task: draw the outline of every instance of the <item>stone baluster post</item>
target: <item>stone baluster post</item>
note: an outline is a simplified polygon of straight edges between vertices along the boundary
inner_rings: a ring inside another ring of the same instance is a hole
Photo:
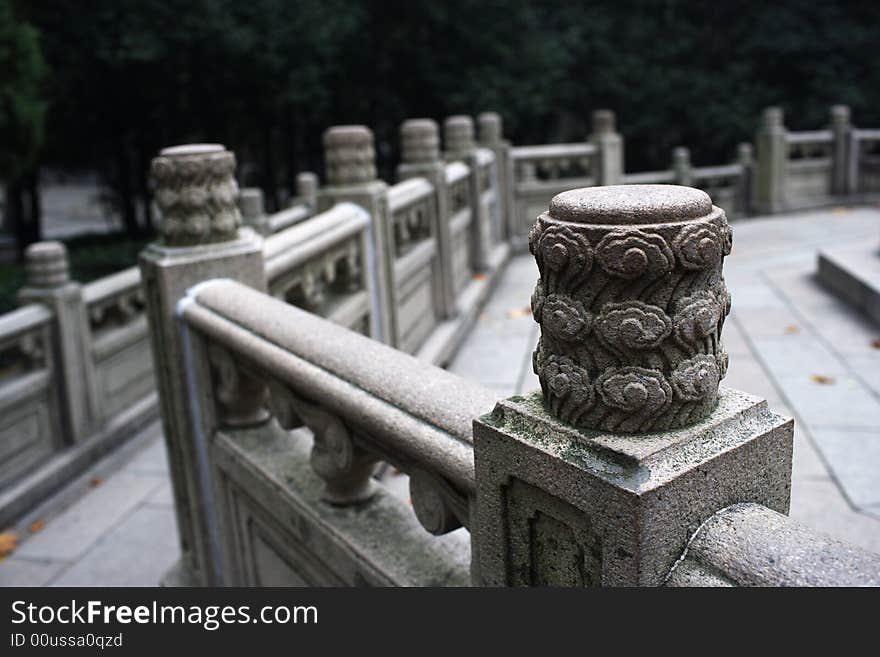
[[[509,240],[515,233],[513,223],[514,201],[514,194],[513,164],[510,152],[511,143],[503,137],[503,124],[501,116],[496,112],[483,112],[478,116],[479,142],[481,146],[492,151],[495,156],[498,185],[498,201],[501,217],[502,239]]]
[[[303,203],[309,207],[313,214],[317,209],[318,177],[315,173],[306,171],[299,173],[296,177],[296,195],[299,202]]]
[[[738,145],[737,152],[737,162],[741,167],[741,174],[738,182],[735,201],[737,213],[741,216],[748,216],[751,212],[753,200],[754,186],[754,161],[752,143],[744,142]]]
[[[720,335],[731,301],[722,276],[723,258],[731,249],[731,231],[723,211],[701,190],[669,185],[628,185],[579,189],[557,195],[530,232],[530,243],[540,274],[530,305],[542,332],[533,360],[543,390],[499,402],[492,413],[474,421],[477,520],[474,524],[483,585],[661,585],[697,527],[718,510],[738,502],[756,502],[785,514],[789,505],[793,422],[771,412],[762,399],[718,386],[729,364]]]
[[[689,149],[686,147],[677,147],[673,149],[671,166],[674,173],[676,185],[691,186],[693,181],[692,168]]]
[[[250,227],[256,232],[264,236],[269,234],[271,230],[264,207],[264,196],[262,190],[258,188],[243,188],[240,193],[238,204],[242,219],[243,224]]]
[[[477,145],[474,138],[474,126],[472,118],[463,114],[447,117],[444,123],[445,160],[450,161],[463,160],[470,170],[469,184],[472,215],[473,253],[472,258],[475,271],[488,271],[491,267],[491,228],[488,210],[482,203]]]
[[[402,162],[397,169],[397,179],[404,180],[420,176],[428,180],[434,185],[436,200],[436,230],[442,277],[441,314],[444,319],[453,318],[457,313],[454,280],[452,246],[449,222],[450,214],[444,164],[440,157],[440,146],[439,127],[433,119],[410,119],[401,124],[400,131]]]
[[[199,439],[200,429],[193,420],[192,405],[204,401],[190,398],[185,362],[191,358],[189,346],[184,343],[176,312],[178,303],[194,285],[212,278],[230,278],[265,291],[261,237],[249,227],[243,227],[237,202],[239,193],[235,177],[235,155],[219,144],[194,144],[163,149],[151,164],[151,177],[160,214],[160,238],[141,253],[140,264],[151,336],[164,433],[168,452],[182,551],[181,566],[166,579],[171,584],[215,585],[222,582],[220,551],[210,509],[211,486],[204,454],[207,448]]]
[[[368,273],[367,282],[371,297],[379,305],[370,311],[378,314],[378,334],[373,337],[393,346],[398,346],[400,338],[397,334],[396,308],[394,302],[395,292],[393,236],[388,214],[387,184],[377,178],[375,158],[374,136],[369,128],[360,125],[332,126],[323,135],[327,184],[317,193],[318,211],[322,212],[341,202],[351,202],[364,208],[371,216],[372,243],[375,261],[375,270],[371,270],[371,263],[362,263]]]
[[[850,108],[845,105],[836,105],[831,107],[830,114],[830,127],[832,134],[832,170],[831,193],[841,195],[853,192],[850,181],[851,161],[851,135],[853,128],[850,118]]]
[[[65,442],[75,443],[89,437],[100,424],[102,417],[92,358],[90,326],[80,284],[70,279],[67,251],[63,243],[52,241],[31,244],[25,252],[26,264],[26,284],[18,293],[19,304],[40,303],[50,308],[54,314],[53,343],[59,378],[59,398],[64,426]]]
[[[597,150],[595,173],[595,185],[612,185],[621,183],[624,172],[624,148],[622,136],[616,132],[616,118],[613,110],[601,109],[593,112],[592,117],[592,132],[588,140],[595,145]]]
[[[762,213],[775,213],[785,209],[786,201],[786,169],[788,158],[787,132],[783,122],[783,110],[777,106],[764,109],[762,124],[757,134],[756,201],[758,211]]]

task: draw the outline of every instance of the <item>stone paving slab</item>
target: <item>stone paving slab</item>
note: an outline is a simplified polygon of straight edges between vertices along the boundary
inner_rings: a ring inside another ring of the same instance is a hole
[[[129,515],[111,531],[101,538],[85,556],[51,582],[52,586],[155,586],[179,558],[180,554],[174,509],[142,506]]]
[[[24,559],[13,555],[0,562],[0,587],[24,587],[45,586],[67,566],[66,562],[47,560],[38,560]]]
[[[81,557],[100,537],[125,518],[164,482],[160,476],[134,477],[121,472],[94,489],[63,514],[49,523],[43,531],[31,537],[20,546],[16,553],[19,557],[38,558],[71,561]]]

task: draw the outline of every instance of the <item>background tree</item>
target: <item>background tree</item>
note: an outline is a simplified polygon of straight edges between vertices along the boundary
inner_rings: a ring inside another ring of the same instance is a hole
[[[40,239],[40,210],[36,166],[37,156],[44,137],[45,106],[41,86],[46,71],[36,30],[28,24],[18,19],[11,0],[0,0],[0,71],[4,71],[0,79],[0,180],[4,180],[4,224],[15,235],[20,253],[26,245]]]
[[[240,154],[242,183],[263,187],[270,210],[279,207],[290,194],[296,172],[305,169],[321,170],[321,133],[336,123],[366,123],[376,132],[381,175],[389,180],[397,157],[397,127],[407,117],[501,111],[508,135],[518,144],[583,139],[589,131],[589,112],[602,106],[616,110],[627,145],[627,169],[633,171],[666,167],[673,146],[689,145],[696,164],[729,162],[739,141],[751,139],[763,106],[780,103],[787,111],[786,123],[794,129],[823,126],[831,103],[850,103],[857,125],[880,125],[880,59],[873,56],[880,39],[880,2],[856,0],[745,2],[677,0],[593,0],[589,2],[505,0],[297,0],[81,0],[28,0],[26,17],[39,28],[52,75],[50,112],[41,163],[57,169],[98,171],[129,233],[134,235],[151,230],[150,191],[146,186],[148,161],[161,146],[190,141],[221,141]]]

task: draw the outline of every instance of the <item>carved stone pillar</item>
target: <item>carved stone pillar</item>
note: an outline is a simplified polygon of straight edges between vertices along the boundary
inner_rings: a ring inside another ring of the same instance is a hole
[[[831,107],[830,114],[830,126],[832,133],[832,181],[831,190],[833,194],[846,194],[851,192],[850,176],[851,164],[850,160],[852,156],[850,150],[852,126],[850,119],[850,108],[845,105],[836,105]]]
[[[736,197],[736,204],[737,214],[741,216],[746,216],[750,214],[752,209],[754,190],[754,170],[755,166],[754,161],[753,148],[751,143],[745,142],[739,144],[737,148],[737,162],[742,168],[741,174],[737,188]]]
[[[317,175],[312,172],[300,172],[296,177],[296,195],[299,202],[306,204],[312,212],[315,212],[317,207],[318,179]]]
[[[501,116],[495,112],[485,112],[478,115],[479,135],[479,142],[481,146],[490,150],[495,154],[498,182],[499,206],[502,219],[502,239],[509,240],[515,231],[512,225],[514,204],[513,195],[513,164],[510,152],[510,142],[503,138],[503,125]]]
[[[787,132],[783,122],[783,110],[777,107],[769,107],[764,110],[762,124],[757,135],[756,196],[757,210],[762,213],[775,213],[785,209],[785,175],[788,158]]]
[[[597,147],[597,165],[595,169],[596,185],[606,185],[619,184],[622,180],[624,172],[624,153],[623,138],[616,130],[616,117],[613,111],[605,109],[593,111],[592,118],[592,132],[589,140]]]
[[[264,198],[262,190],[258,188],[245,188],[241,190],[238,203],[242,219],[243,224],[251,227],[258,233],[262,235],[267,235],[271,230],[264,207]]]
[[[387,184],[376,177],[374,138],[371,129],[361,125],[333,126],[323,134],[327,185],[318,192],[318,210],[322,212],[341,202],[355,203],[365,209],[371,216],[371,229],[376,265],[376,276],[368,276],[368,284],[371,298],[377,300],[379,307],[372,310],[378,314],[376,325],[378,334],[372,336],[395,347],[399,344],[399,337],[396,333],[396,309],[393,302],[394,277],[393,254],[391,247],[391,227],[388,215]]]
[[[63,414],[64,442],[74,443],[88,438],[101,422],[101,411],[91,352],[91,335],[81,285],[70,279],[67,251],[62,242],[46,241],[30,245],[25,252],[26,284],[18,293],[19,304],[41,303],[49,307],[54,313],[53,339],[54,361],[58,366],[59,397]]]
[[[470,169],[469,187],[470,205],[472,212],[472,221],[471,225],[473,245],[472,262],[476,270],[486,272],[492,269],[491,261],[492,257],[491,220],[488,208],[481,202],[480,159],[478,153],[478,147],[474,139],[474,124],[470,116],[456,115],[447,118],[444,122],[445,159],[449,161],[462,160]]]
[[[675,175],[675,180],[676,184],[686,186],[691,186],[692,182],[692,166],[690,156],[690,150],[686,147],[676,147],[672,153],[672,168]]]
[[[418,177],[424,177],[434,185],[437,204],[437,233],[441,264],[442,285],[441,314],[444,319],[453,318],[457,313],[455,293],[452,248],[449,221],[449,199],[446,182],[444,162],[440,159],[440,141],[438,125],[433,119],[416,119],[405,120],[400,127],[402,162],[397,169],[397,179],[402,180]]]
[[[182,552],[181,564],[167,579],[168,583],[211,585],[221,583],[221,566],[211,510],[212,481],[206,478],[207,469],[200,435],[206,435],[199,423],[216,419],[211,413],[193,413],[193,404],[208,404],[206,400],[193,399],[187,387],[187,364],[193,357],[190,346],[184,343],[176,313],[178,303],[194,285],[211,278],[230,278],[265,291],[261,237],[249,227],[241,227],[234,154],[218,144],[195,144],[164,149],[152,162],[151,175],[160,216],[161,240],[148,246],[141,254],[140,261],[166,445],[168,450]]]
[[[467,158],[476,148],[474,136],[474,126],[472,118],[465,115],[455,115],[446,118],[444,122],[444,137],[446,157],[448,161]]]
[[[753,501],[787,513],[790,489],[792,422],[770,412],[764,401],[718,385],[728,366],[720,334],[731,301],[722,276],[723,258],[731,249],[731,232],[723,212],[700,190],[670,185],[629,185],[578,189],[555,196],[530,233],[530,245],[540,272],[531,307],[542,332],[533,361],[543,391],[499,402],[492,414],[474,421],[479,543],[483,582],[492,585],[660,585],[697,526],[716,511],[736,502]]]

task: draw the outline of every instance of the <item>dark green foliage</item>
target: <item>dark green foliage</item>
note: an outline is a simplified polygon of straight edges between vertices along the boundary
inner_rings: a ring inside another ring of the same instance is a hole
[[[376,130],[381,174],[389,179],[396,156],[398,126],[402,119],[495,109],[503,113],[509,138],[520,144],[582,139],[588,132],[590,111],[600,107],[615,108],[627,143],[627,170],[665,167],[675,145],[689,145],[696,164],[730,162],[737,142],[751,139],[763,106],[783,104],[792,128],[815,128],[826,124],[829,104],[849,102],[857,125],[880,126],[880,2],[785,0],[758,2],[659,0],[616,0],[527,2],[508,0],[407,1],[341,0],[29,0],[27,17],[40,28],[52,72],[52,107],[44,161],[57,167],[98,169],[112,190],[131,234],[150,229],[150,192],[145,183],[149,160],[162,146],[195,140],[220,141],[239,153],[242,183],[264,187],[272,210],[299,169],[321,170],[320,133],[334,123],[364,123]]]
[[[67,247],[72,279],[82,283],[87,283],[135,265],[140,251],[145,247],[148,239],[133,239],[124,234],[110,234],[78,236],[64,241]],[[16,300],[17,293],[25,281],[25,269],[18,265],[0,263],[0,315],[17,307]]]

